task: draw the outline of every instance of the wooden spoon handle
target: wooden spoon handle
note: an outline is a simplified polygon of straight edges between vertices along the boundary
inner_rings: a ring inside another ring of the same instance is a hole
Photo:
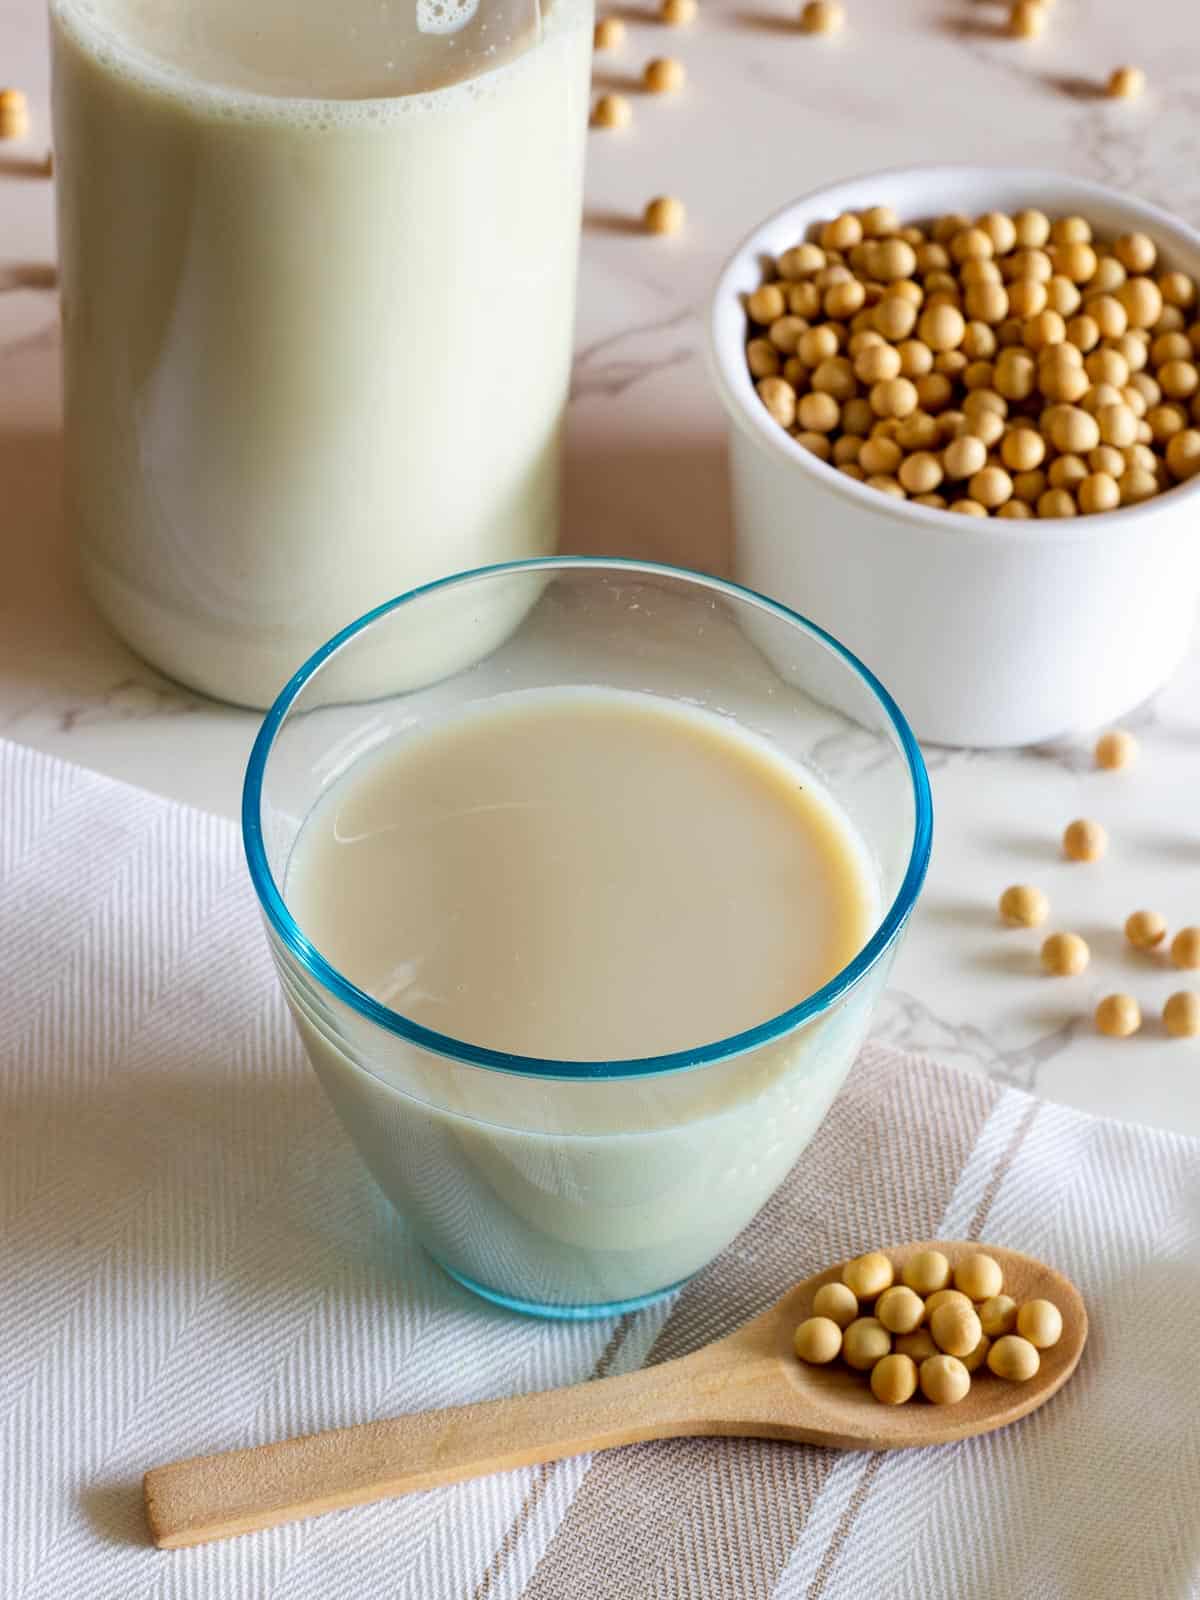
[[[194,1458],[150,1470],[143,1480],[149,1529],[158,1547],[178,1548],[485,1474],[643,1440],[723,1430],[713,1416],[713,1402],[722,1393],[716,1370],[723,1363],[711,1347],[692,1356],[629,1374],[547,1392],[406,1415],[246,1449]],[[738,1388],[749,1376],[742,1367]]]

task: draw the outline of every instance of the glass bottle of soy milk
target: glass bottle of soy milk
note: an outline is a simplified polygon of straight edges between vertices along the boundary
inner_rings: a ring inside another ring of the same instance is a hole
[[[66,504],[88,584],[101,610],[136,651],[177,680],[237,704],[265,706],[301,660],[340,627],[379,601],[453,570],[554,551],[557,540],[560,440],[569,371],[590,43],[589,0],[195,0],[52,0],[54,113],[64,331]]]

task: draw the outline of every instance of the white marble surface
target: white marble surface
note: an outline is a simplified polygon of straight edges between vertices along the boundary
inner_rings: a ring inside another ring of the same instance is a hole
[[[669,31],[632,6],[625,50],[597,59],[598,84],[633,84],[646,57],[669,52],[685,60],[690,82],[681,97],[635,97],[635,125],[625,133],[592,133],[569,468],[568,544],[580,551],[645,555],[722,571],[727,561],[728,532],[720,417],[705,371],[700,318],[708,287],[729,247],[765,213],[814,185],[870,167],[947,157],[1052,165],[1130,188],[1200,223],[1200,11],[1191,0],[1165,0],[1139,11],[1122,0],[1057,0],[1047,35],[1031,45],[1002,37],[1003,9],[987,0],[846,0],[849,25],[836,40],[812,40],[795,31],[792,6],[765,0],[705,0],[695,28]],[[1200,1043],[1168,1041],[1154,1018],[1181,974],[1123,949],[1119,926],[1129,909],[1155,905],[1175,924],[1200,917],[1200,646],[1172,684],[1129,722],[1142,738],[1142,762],[1127,776],[1092,771],[1087,737],[1060,747],[1003,753],[929,750],[938,825],[932,872],[877,1027],[887,1039],[1085,1108],[1200,1134]],[[46,28],[38,0],[10,0],[0,13],[1,75],[31,93],[35,128],[27,145],[0,147],[0,645],[0,734],[231,816],[256,718],[201,701],[159,679],[112,638],[82,595],[58,512],[59,406],[51,184],[35,174],[48,142]],[[1056,923],[1083,931],[1095,953],[1087,976],[1067,983],[1039,975],[1034,935],[999,928],[994,897],[1012,880],[1038,881],[1053,899]],[[1151,1020],[1136,1040],[1099,1039],[1087,1018],[1097,996],[1120,986],[1138,993]],[[1067,866],[1056,851],[1061,825],[1079,813],[1103,819],[1114,843],[1098,867]],[[689,227],[677,240],[644,239],[629,224],[651,192],[676,192],[688,203]],[[1108,103],[1097,92],[1104,75],[1134,54],[1151,86],[1139,104]]]

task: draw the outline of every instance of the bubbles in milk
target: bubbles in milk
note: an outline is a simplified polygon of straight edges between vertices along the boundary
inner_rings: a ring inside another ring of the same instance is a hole
[[[217,83],[143,44],[132,24],[142,0],[50,0],[51,15],[73,42],[110,76],[190,104],[198,115],[221,121],[252,125],[271,123],[322,132],[353,128],[379,130],[414,117],[455,114],[462,104],[484,101],[504,90],[493,62],[503,68],[505,77],[530,65],[528,48],[517,49],[510,60],[502,57],[516,46],[512,28],[489,29],[489,9],[478,0],[410,0],[399,0],[399,7],[432,49],[446,50],[449,62],[463,49],[479,66],[474,76],[463,74],[441,85],[347,99],[290,93],[265,93],[250,87]],[[536,18],[535,40],[542,43],[557,36],[565,43],[576,29],[590,28],[588,0],[489,0],[501,17],[514,7],[528,7]],[[474,21],[476,31],[469,42],[456,37]],[[390,75],[400,62],[388,57],[379,64]],[[387,13],[393,0],[374,0],[380,14]],[[362,29],[348,23],[347,34],[358,39]]]
[[[479,8],[479,0],[416,0],[416,19],[418,30],[424,34],[451,34],[459,31],[473,20]]]

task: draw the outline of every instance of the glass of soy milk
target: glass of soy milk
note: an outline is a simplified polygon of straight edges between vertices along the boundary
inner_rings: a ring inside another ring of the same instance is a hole
[[[671,1291],[720,1252],[766,1202],[815,1133],[855,1056],[926,872],[931,836],[931,797],[921,756],[901,713],[877,679],[834,640],[782,606],[716,579],[643,563],[564,557],[501,566],[444,580],[382,606],[339,634],[298,671],[268,714],[249,763],[242,814],[248,861],[284,991],[318,1077],[375,1179],[437,1262],[479,1295],[529,1313],[582,1318],[635,1307]],[[393,684],[368,702],[330,703],[327,674]]]
[[[138,653],[176,679],[221,699],[268,706],[292,668],[335,631],[383,599],[450,572],[557,549],[560,439],[569,373],[591,38],[589,0],[50,0],[64,348],[66,507],[88,586],[104,615]]]

